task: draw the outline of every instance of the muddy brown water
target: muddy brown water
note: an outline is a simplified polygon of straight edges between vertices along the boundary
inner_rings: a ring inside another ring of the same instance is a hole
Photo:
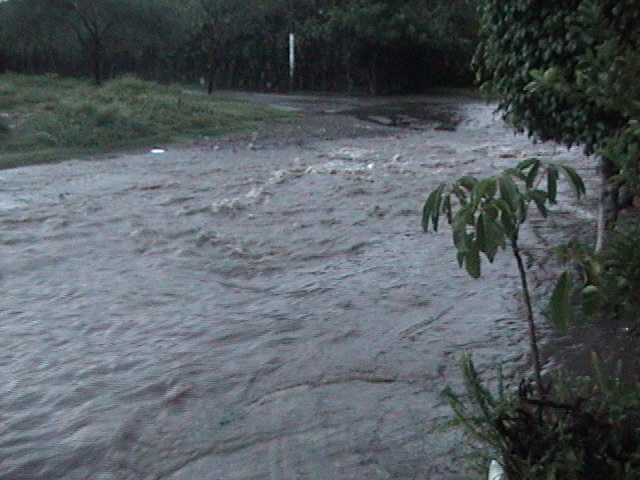
[[[464,174],[483,175],[532,155],[572,164],[591,177],[593,163],[578,154],[511,134],[492,113],[493,106],[469,99],[431,100],[462,121],[455,131],[437,130],[423,122],[418,130],[383,126],[360,119],[344,116],[332,127],[326,116],[326,138],[299,142],[264,140],[258,132],[246,140],[167,148],[165,153],[134,153],[91,161],[73,160],[0,172],[0,312],[0,479],[206,479],[227,480],[254,479],[458,479],[466,470],[458,433],[434,431],[450,414],[440,395],[445,385],[460,386],[457,362],[461,352],[471,350],[480,370],[491,374],[493,363],[505,364],[510,369],[527,368],[526,331],[518,313],[516,271],[508,255],[502,255],[475,281],[458,268],[448,230],[426,235],[420,228],[420,208],[431,188]],[[594,222],[591,204],[576,205],[566,197],[557,207],[556,227]],[[539,245],[538,233],[527,232],[524,244]],[[345,105],[322,106],[323,115],[334,114]],[[297,126],[287,123],[278,130],[283,137]],[[281,108],[301,108],[291,100]],[[357,136],[341,130],[348,123]]]

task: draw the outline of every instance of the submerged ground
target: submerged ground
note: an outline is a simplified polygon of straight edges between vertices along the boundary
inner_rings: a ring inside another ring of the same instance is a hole
[[[155,154],[148,151],[88,161],[77,160],[0,172],[0,280],[2,284],[0,330],[0,479],[216,479],[328,479],[459,479],[464,469],[462,446],[454,433],[433,432],[450,414],[439,393],[447,385],[460,385],[457,361],[461,351],[472,350],[479,369],[491,373],[491,364],[506,363],[509,371],[527,368],[526,332],[519,315],[516,270],[508,255],[501,256],[475,281],[458,268],[448,230],[428,235],[420,230],[420,206],[435,185],[464,174],[485,175],[533,155],[571,164],[592,179],[594,163],[578,154],[513,135],[493,114],[493,107],[475,99],[440,97],[362,99],[249,95],[253,98],[302,114],[300,121],[271,123],[248,134],[222,140],[208,139]],[[541,239],[548,233],[562,240],[594,222],[592,201],[576,207],[567,195],[557,208],[553,230],[528,229],[524,239],[534,268]]]

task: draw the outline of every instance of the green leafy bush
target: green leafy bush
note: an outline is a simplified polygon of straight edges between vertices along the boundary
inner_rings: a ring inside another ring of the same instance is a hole
[[[564,245],[558,249],[559,258],[562,264],[572,263],[577,266],[572,274],[567,270],[561,279],[572,277],[565,287],[556,286],[556,291],[562,291],[562,295],[566,297],[575,291],[574,300],[585,315],[605,317],[611,319],[633,320],[639,326],[640,304],[640,249],[638,245],[640,241],[640,224],[634,222],[618,225],[611,235],[610,241],[601,252],[596,252],[594,248],[574,243]]]
[[[555,375],[555,382],[543,381],[537,336],[526,272],[522,261],[518,239],[520,226],[526,221],[530,204],[543,216],[548,214],[547,205],[556,202],[558,178],[563,175],[579,198],[584,192],[583,182],[573,169],[560,165],[544,164],[537,159],[528,159],[501,173],[485,179],[464,176],[451,185],[442,184],[428,196],[423,211],[423,228],[437,230],[442,215],[451,226],[459,263],[473,278],[480,275],[481,253],[492,262],[498,250],[510,247],[518,265],[527,314],[535,381],[523,380],[517,389],[500,381],[496,393],[484,386],[469,356],[463,357],[462,368],[467,393],[460,395],[447,388],[444,394],[455,415],[450,425],[463,426],[466,433],[489,450],[489,458],[499,458],[507,480],[637,480],[640,476],[640,386],[630,389],[623,387],[619,376],[603,375],[598,361],[594,361],[594,378],[571,380]],[[640,253],[637,261],[628,261],[630,252],[634,247],[638,232],[617,235],[612,243],[607,265],[609,275],[615,278],[640,273]],[[560,292],[569,291],[566,273],[561,279],[551,301],[557,323],[565,323],[568,310]],[[633,284],[629,281],[618,286],[632,291],[640,285],[640,275]]]

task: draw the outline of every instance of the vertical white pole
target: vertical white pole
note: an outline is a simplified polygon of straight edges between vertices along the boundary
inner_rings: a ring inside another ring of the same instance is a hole
[[[295,33],[289,33],[289,72],[290,86],[293,87],[293,81],[295,69]]]

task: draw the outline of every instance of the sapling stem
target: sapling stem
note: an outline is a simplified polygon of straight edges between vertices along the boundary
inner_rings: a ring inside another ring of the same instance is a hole
[[[541,374],[541,363],[538,345],[538,339],[531,299],[529,291],[526,272],[520,251],[518,241],[517,234],[511,235],[511,246],[518,268],[523,291],[524,301],[527,312],[527,321],[529,329],[530,346],[533,359],[533,365],[537,391],[542,400],[546,396]]]

